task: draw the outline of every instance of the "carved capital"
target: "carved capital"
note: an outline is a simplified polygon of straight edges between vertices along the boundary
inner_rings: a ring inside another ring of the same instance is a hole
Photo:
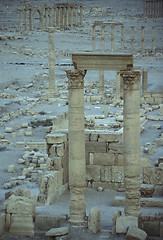
[[[120,76],[122,77],[123,81],[123,88],[127,90],[128,89],[135,89],[136,85],[139,89],[140,79],[141,73],[138,71],[122,71],[124,72],[120,72]]]
[[[73,89],[77,88],[80,89],[84,88],[84,79],[86,72],[85,70],[67,70],[66,73],[68,80],[68,87],[69,89]]]

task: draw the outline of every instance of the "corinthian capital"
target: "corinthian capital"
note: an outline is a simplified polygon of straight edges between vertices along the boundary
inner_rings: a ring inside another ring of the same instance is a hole
[[[140,71],[123,71],[121,72],[120,73],[121,78],[122,76],[123,82],[123,88],[126,89],[134,89],[139,88],[140,82],[140,78],[141,74]]]
[[[68,88],[70,89],[75,88],[73,89],[78,88],[84,88],[84,79],[86,72],[85,70],[67,70],[66,73],[68,80]]]

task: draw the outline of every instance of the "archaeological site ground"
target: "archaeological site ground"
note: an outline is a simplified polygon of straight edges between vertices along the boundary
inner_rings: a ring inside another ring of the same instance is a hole
[[[0,0],[0,239],[5,240],[49,239],[62,240],[163,240],[163,0],[78,0],[74,1],[34,0]]]

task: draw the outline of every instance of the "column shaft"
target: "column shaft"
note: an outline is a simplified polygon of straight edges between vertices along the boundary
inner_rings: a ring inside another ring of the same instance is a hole
[[[114,52],[114,25],[111,25],[111,51]]]
[[[124,26],[121,26],[121,52],[124,53]]]
[[[123,135],[124,137],[123,141],[124,145],[124,160],[125,188],[126,196],[125,207],[124,211],[126,215],[137,216],[137,218],[140,214],[140,76],[140,72],[136,71],[128,71],[120,73],[123,79],[123,84],[124,106],[123,112],[124,122],[124,131]]]
[[[144,54],[144,28],[146,27],[142,26],[142,54]]]
[[[148,77],[147,79],[148,73],[148,69],[143,69],[142,76],[142,91],[143,93],[147,91],[148,81]]]
[[[20,31],[22,34],[23,30],[23,8],[21,6],[20,11]]]
[[[34,15],[33,17],[34,13],[33,9],[30,9],[29,12],[29,21],[30,27],[30,31],[33,31],[33,21]]]
[[[155,27],[153,25],[152,30],[152,52],[154,55],[155,51]]]
[[[92,28],[92,51],[95,51],[95,25],[93,25]]]
[[[82,27],[83,23],[83,6],[80,6],[80,24]]]
[[[116,75],[116,102],[119,102],[120,100],[120,85],[121,87],[120,80],[120,72],[117,72]]]
[[[85,190],[85,173],[86,169],[85,156],[85,149],[84,116],[84,77],[86,73],[85,71],[72,70],[68,70],[66,73],[68,78],[69,100],[69,108],[68,112],[69,126],[68,124],[69,130],[69,176],[70,198],[70,222],[74,224],[83,224],[85,221],[86,211],[85,198],[84,194]]]
[[[53,27],[49,27],[48,29],[49,33],[49,92],[53,92],[55,89],[55,60],[54,45],[54,29]]]
[[[131,26],[131,51],[133,55],[134,53],[134,45],[135,31],[135,26]]]

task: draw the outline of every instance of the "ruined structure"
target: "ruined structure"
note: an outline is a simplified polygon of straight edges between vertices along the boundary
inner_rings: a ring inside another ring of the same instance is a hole
[[[57,27],[63,29],[63,30],[71,28],[75,25],[76,26],[80,25],[81,27],[83,24],[83,6],[81,5],[76,4],[72,3],[56,3],[52,6],[48,6],[46,5],[48,4],[44,3],[39,7],[38,7],[27,4],[25,6],[21,6],[20,10],[20,30],[21,34],[25,29],[25,32],[32,31],[34,30],[34,16],[36,12],[39,14],[39,21],[40,27],[39,25],[39,30],[42,31],[45,29],[47,30],[48,27]],[[25,19],[24,21],[23,23],[23,19]]]

